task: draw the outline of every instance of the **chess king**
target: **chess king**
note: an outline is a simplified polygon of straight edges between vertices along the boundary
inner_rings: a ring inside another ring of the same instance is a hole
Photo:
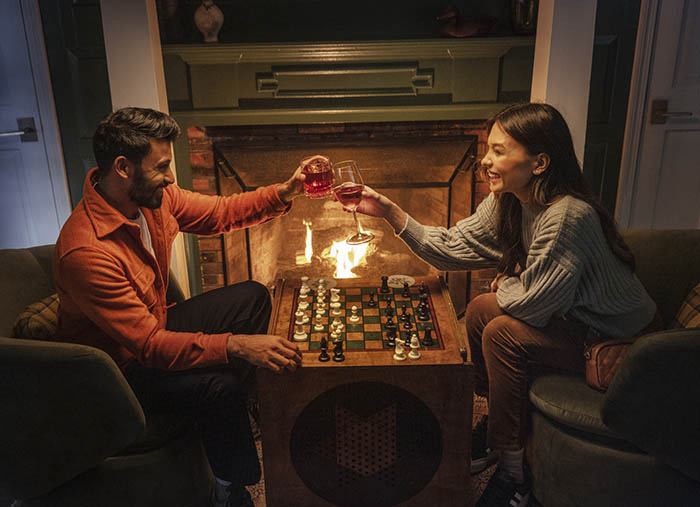
[[[357,212],[384,218],[413,252],[440,270],[464,270],[496,268],[499,273],[491,285],[492,292],[473,299],[467,309],[466,322],[477,393],[488,398],[489,418],[477,425],[472,435],[472,474],[499,460],[499,466],[476,505],[522,507],[528,503],[530,488],[523,464],[523,453],[527,424],[527,365],[532,363],[578,371],[584,368],[583,348],[586,336],[628,337],[637,335],[651,322],[657,308],[634,273],[634,258],[619,234],[613,220],[585,184],[565,119],[553,106],[539,103],[514,104],[488,121],[488,150],[481,162],[481,171],[491,191],[473,214],[449,229],[422,225],[385,196],[365,186]]]
[[[108,115],[98,126],[92,141],[98,166],[87,174],[82,199],[62,228],[55,247],[54,272],[60,302],[58,338],[93,346],[107,352],[120,367],[147,414],[165,412],[193,417],[198,423],[209,460],[216,479],[216,506],[253,506],[244,485],[256,483],[260,477],[260,468],[245,405],[246,394],[254,367],[267,368],[276,372],[294,371],[302,361],[297,345],[280,337],[266,334],[271,308],[269,294],[263,285],[250,281],[215,290],[168,308],[166,300],[172,243],[179,231],[208,235],[246,227],[283,215],[290,209],[293,198],[303,194],[303,177],[300,166],[286,182],[227,197],[201,195],[176,186],[171,168],[172,143],[180,134],[180,128],[169,115],[149,109],[123,108]]]

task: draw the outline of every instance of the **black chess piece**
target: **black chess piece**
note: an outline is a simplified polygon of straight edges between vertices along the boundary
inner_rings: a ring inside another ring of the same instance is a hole
[[[388,276],[382,276],[381,279],[382,280],[382,284],[380,288],[380,293],[389,293],[390,289],[388,285]]]
[[[403,327],[409,333],[413,326],[412,321],[411,323],[410,319],[404,322]]]
[[[369,299],[367,303],[367,306],[373,308],[377,306],[377,302],[375,300],[375,295],[374,291],[371,291],[369,294]]]
[[[327,351],[328,346],[328,342],[326,338],[322,337],[320,344],[320,348],[321,352],[318,357],[318,360],[322,362],[326,362],[330,360],[330,356]]]
[[[388,306],[385,311],[385,315],[389,318],[393,317],[394,315],[394,311],[393,307],[389,306]]]
[[[416,309],[416,315],[418,320],[422,321],[426,321],[430,320],[430,313],[429,308],[428,306],[421,303]]]
[[[341,362],[345,360],[345,357],[343,353],[343,344],[342,340],[339,340],[334,342],[334,348],[333,353],[334,353],[333,357],[333,361],[337,362]]]
[[[410,317],[407,312],[407,307],[405,303],[402,303],[401,308],[401,314],[399,318],[402,322],[405,322],[410,319]]]
[[[403,285],[403,289],[402,296],[406,298],[410,298],[410,291],[408,282],[404,282]]]
[[[428,326],[426,326],[424,336],[422,340],[422,345],[426,347],[433,346],[434,342],[432,335],[432,327]]]
[[[421,280],[419,287],[419,292],[421,295],[426,294],[427,294],[427,289],[424,282],[422,281]]]

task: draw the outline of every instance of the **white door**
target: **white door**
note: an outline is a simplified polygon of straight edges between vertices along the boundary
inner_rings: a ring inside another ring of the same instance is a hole
[[[636,180],[632,189],[619,190],[631,192],[630,209],[628,227],[667,229],[678,228],[691,229],[700,228],[700,157],[698,151],[700,139],[700,4],[697,0],[659,0],[649,77],[637,163]],[[667,113],[652,120],[652,108],[664,104],[658,101],[667,101]]]
[[[50,86],[41,30],[35,0],[1,0],[0,5],[0,133],[10,133],[18,130],[17,118],[33,118],[36,129],[36,141],[22,142],[18,135],[0,135],[0,248],[19,248],[55,242],[62,224],[70,210],[67,187],[60,153],[55,141],[57,130],[52,98],[46,91]],[[25,21],[31,30],[25,31]]]

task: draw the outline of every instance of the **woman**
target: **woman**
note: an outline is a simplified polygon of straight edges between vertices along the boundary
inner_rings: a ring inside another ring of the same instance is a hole
[[[513,105],[495,116],[488,124],[488,150],[480,165],[492,191],[472,215],[449,229],[421,225],[386,197],[366,187],[358,212],[385,218],[404,242],[419,256],[440,270],[465,270],[498,267],[498,274],[491,286],[492,292],[475,298],[467,307],[466,324],[476,380],[476,393],[488,397],[489,415],[473,431],[472,474],[499,460],[499,464],[477,506],[524,506],[529,500],[529,487],[523,464],[527,414],[527,368],[530,363],[581,371],[584,366],[583,348],[587,338],[633,336],[652,320],[656,307],[634,273],[634,258],[617,231],[613,220],[587,188],[575,155],[569,128],[560,113],[550,105],[533,103]]]

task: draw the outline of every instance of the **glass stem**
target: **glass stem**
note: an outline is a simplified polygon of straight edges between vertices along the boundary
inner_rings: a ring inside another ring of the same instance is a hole
[[[353,210],[353,216],[356,226],[358,235],[362,235],[362,232],[360,226],[359,221],[357,217],[356,212],[357,211]]]

